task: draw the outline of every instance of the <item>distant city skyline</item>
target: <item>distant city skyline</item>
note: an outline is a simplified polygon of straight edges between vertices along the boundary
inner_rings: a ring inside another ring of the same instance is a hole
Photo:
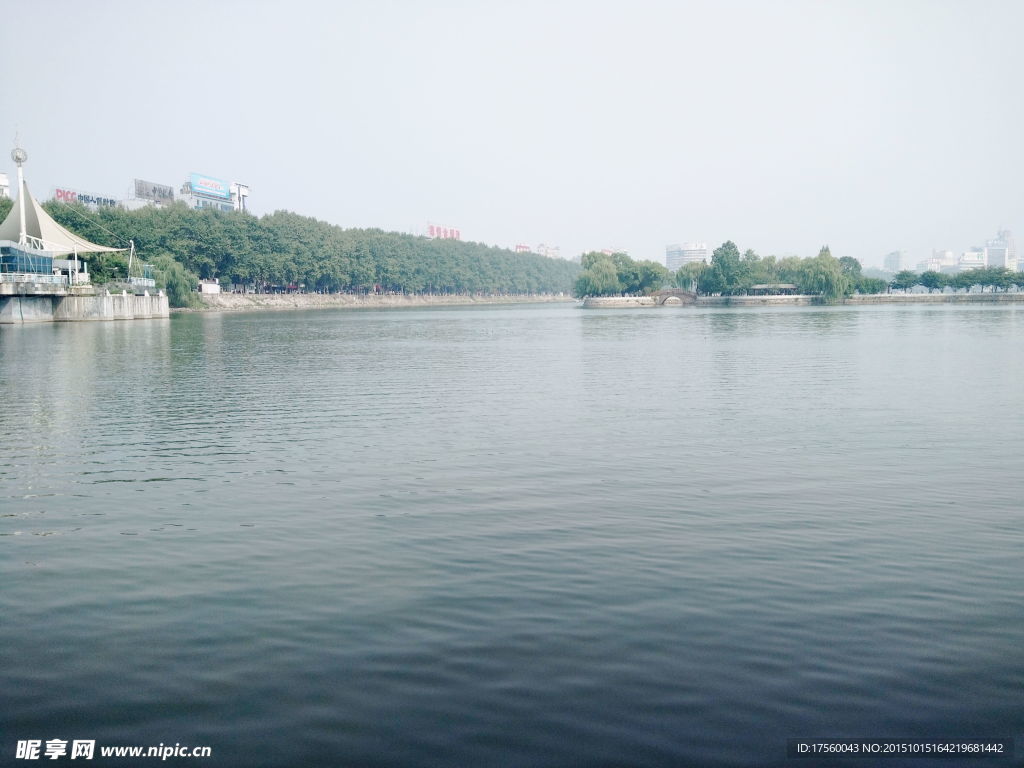
[[[1018,37],[1024,26],[1024,4],[998,0],[980,5],[963,2],[732,2],[538,3],[352,3],[183,0],[173,6],[108,0],[86,6],[65,0],[13,7],[0,37],[10,61],[27,63],[5,80],[5,129],[11,147],[16,133],[30,157],[25,172],[36,195],[57,187],[125,199],[137,177],[177,189],[192,171],[249,184],[248,209],[257,215],[285,209],[340,225],[407,231],[409,222],[455,222],[463,239],[512,248],[518,243],[556,244],[565,259],[615,243],[636,259],[664,261],[666,244],[700,239],[713,249],[728,239],[761,254],[813,256],[822,245],[877,268],[892,251],[903,251],[913,265],[939,249],[965,252],[1001,228],[1019,233],[1024,225],[1024,145],[1016,135],[1024,119]],[[136,47],[96,45],[113,31]],[[25,30],[45,30],[45,46]],[[959,54],[977,46],[985,55]]]
[[[928,258],[916,264],[917,271],[935,271],[954,274],[960,272],[986,267],[999,267],[1017,271],[1024,265],[1019,262],[1013,233],[1008,230],[999,230],[994,238],[987,239],[983,245],[976,245],[959,253],[946,249],[935,249]]]

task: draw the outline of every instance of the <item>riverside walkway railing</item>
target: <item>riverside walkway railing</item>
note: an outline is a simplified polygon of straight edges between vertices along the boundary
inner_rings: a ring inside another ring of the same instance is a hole
[[[17,283],[40,284],[67,285],[69,280],[66,276],[40,273],[10,272],[0,272],[0,283],[11,284]]]

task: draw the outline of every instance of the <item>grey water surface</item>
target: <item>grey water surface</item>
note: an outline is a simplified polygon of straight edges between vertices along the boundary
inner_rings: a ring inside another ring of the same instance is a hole
[[[1024,736],[1024,306],[909,306],[737,309],[582,310],[571,305],[544,306],[178,315],[170,320],[0,328],[0,765],[14,761],[17,740],[92,739],[99,745],[209,745],[213,757],[166,763],[217,766],[781,766],[874,764],[859,760],[814,762],[786,759],[787,738],[977,739]],[[1005,758],[955,762],[959,765],[1020,765]]]

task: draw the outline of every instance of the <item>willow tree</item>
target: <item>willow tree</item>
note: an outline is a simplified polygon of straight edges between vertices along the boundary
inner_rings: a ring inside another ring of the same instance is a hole
[[[798,284],[802,293],[817,294],[827,301],[833,301],[849,296],[852,292],[854,284],[849,274],[845,272],[839,261],[831,255],[828,246],[824,246],[815,258],[805,260],[802,265],[800,277]]]
[[[621,294],[623,289],[615,263],[609,255],[598,253],[584,254],[582,261],[584,268],[574,283],[574,295],[578,297],[593,296],[608,296]]]

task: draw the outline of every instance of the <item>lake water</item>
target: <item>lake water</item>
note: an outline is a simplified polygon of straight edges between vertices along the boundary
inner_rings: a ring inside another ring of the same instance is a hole
[[[179,315],[164,321],[0,327],[0,764],[14,761],[17,740],[95,739],[100,767],[99,745],[207,745],[212,758],[166,762],[215,766],[866,766],[875,762],[787,760],[786,739],[877,738],[965,741],[1024,736],[1024,306],[908,306],[738,309],[582,310],[570,305],[412,310]],[[911,765],[1021,765],[1020,759],[907,761]]]

